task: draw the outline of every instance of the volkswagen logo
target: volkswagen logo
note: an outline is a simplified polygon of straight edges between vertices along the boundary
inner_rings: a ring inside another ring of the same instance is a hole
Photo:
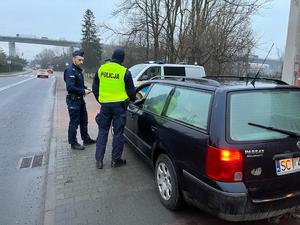
[[[298,141],[296,145],[297,145],[298,149],[300,149],[300,141]]]

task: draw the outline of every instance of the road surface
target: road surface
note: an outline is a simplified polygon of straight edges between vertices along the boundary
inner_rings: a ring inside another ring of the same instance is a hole
[[[19,224],[38,225],[42,224],[44,210],[45,181],[47,158],[51,128],[54,97],[55,77],[47,79],[36,78],[33,72],[25,75],[21,75],[4,77],[0,77],[0,179],[0,225],[6,225]],[[26,165],[26,162],[30,162],[30,158],[23,162],[23,167],[29,167],[20,169],[23,157],[32,157],[36,156],[34,163],[31,158],[31,164]]]

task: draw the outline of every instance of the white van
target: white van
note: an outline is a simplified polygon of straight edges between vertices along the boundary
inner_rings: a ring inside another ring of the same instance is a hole
[[[185,76],[191,78],[200,78],[206,76],[205,71],[203,66],[194,65],[176,64],[170,64],[150,63],[146,63],[142,64],[137,64],[129,68],[130,72],[131,72],[135,87],[141,85],[144,81],[149,80],[154,77],[157,76],[162,76],[160,77],[169,76]]]

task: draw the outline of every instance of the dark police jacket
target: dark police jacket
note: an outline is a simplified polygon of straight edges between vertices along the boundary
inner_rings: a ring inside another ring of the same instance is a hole
[[[132,76],[129,70],[127,68],[126,73],[124,79],[125,85],[125,89],[128,96],[131,101],[135,101],[136,97],[135,96],[135,87],[133,83]],[[97,101],[98,101],[99,91],[99,83],[100,81],[98,75],[98,71],[97,71],[94,78],[92,87],[93,93]],[[101,103],[102,106],[112,106],[110,107],[119,106],[123,106],[124,102],[113,102],[109,103]],[[113,62],[120,64],[117,60],[110,60]]]
[[[72,62],[72,64],[68,66],[66,70],[64,72],[64,80],[66,83],[66,88],[68,92],[68,94],[74,96],[74,95],[79,97],[84,96],[86,87],[84,84],[84,77],[82,71],[82,69],[78,67],[74,64]]]

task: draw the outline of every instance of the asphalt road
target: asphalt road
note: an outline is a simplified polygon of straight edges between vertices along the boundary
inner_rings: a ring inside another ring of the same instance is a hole
[[[54,96],[55,78],[51,77],[47,79],[36,78],[33,72],[29,74],[5,77],[0,77],[0,225],[24,224],[37,225],[42,224],[44,210],[45,180],[48,149],[51,131]],[[35,155],[43,155],[43,160],[35,161],[31,167],[35,165],[38,167],[30,168],[20,168],[22,157],[31,157]]]

